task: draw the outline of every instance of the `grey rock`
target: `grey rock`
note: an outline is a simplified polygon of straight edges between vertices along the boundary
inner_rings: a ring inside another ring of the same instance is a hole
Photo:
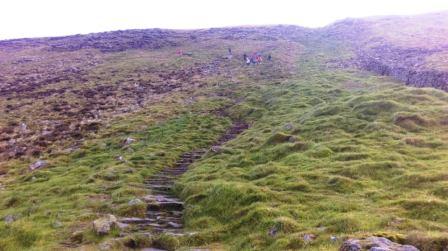
[[[124,223],[120,222],[117,222],[117,227],[121,230],[123,230],[129,227],[129,224]]]
[[[312,242],[315,238],[316,240],[316,235],[312,234],[305,234],[303,237],[304,242],[307,243]]]
[[[175,228],[180,228],[183,226],[180,224],[172,222],[168,222],[167,224],[172,227]]]
[[[124,140],[124,144],[127,145],[129,145],[136,141],[135,139],[128,137]]]
[[[428,56],[438,52],[441,49],[408,48],[401,48],[392,46],[388,44],[384,44],[365,50],[363,50],[358,52],[357,64],[359,68],[377,73],[383,75],[390,76],[405,83],[416,87],[431,87],[443,90],[448,92],[448,72],[430,69],[422,66],[420,62],[424,62]]]
[[[135,199],[131,199],[128,203],[129,207],[130,206],[141,204],[143,203],[143,201],[137,198],[133,198]]]
[[[20,122],[20,131],[23,135],[23,133],[27,133],[28,132],[27,125],[26,124],[22,122],[21,124]]]
[[[16,219],[17,218],[13,215],[7,215],[4,217],[4,221],[6,224],[10,224],[13,223]]]
[[[345,241],[342,245],[339,250],[342,251],[399,251],[420,251],[416,247],[409,245],[403,245],[393,242],[386,238],[373,236],[368,238],[360,239],[349,239]]]
[[[211,151],[215,153],[219,153],[221,151],[221,147],[217,146],[212,146],[211,149]]]
[[[292,123],[288,123],[283,126],[284,130],[286,130],[291,131],[294,127]]]
[[[117,219],[114,215],[108,214],[110,215],[105,216],[94,221],[93,222],[93,227],[95,232],[99,235],[106,235],[110,232],[113,227],[117,225]]]
[[[268,232],[268,235],[273,237],[273,236],[277,235],[277,234],[279,230],[277,227],[278,226],[273,226],[275,227],[270,228]]]
[[[29,166],[29,170],[34,171],[34,170],[43,168],[47,166],[49,164],[45,161],[43,160],[39,160],[35,162]]]
[[[59,228],[63,227],[63,226],[62,222],[61,222],[57,220],[53,222],[52,225],[53,228]]]

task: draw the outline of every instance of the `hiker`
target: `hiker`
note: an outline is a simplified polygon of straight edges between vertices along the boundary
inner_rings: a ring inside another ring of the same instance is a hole
[[[271,61],[272,58],[270,53],[267,58],[268,61]]]
[[[251,58],[251,63],[256,64],[257,62],[257,58],[258,54],[255,52],[254,52]]]
[[[246,65],[250,65],[251,63],[251,59],[250,58],[246,56],[245,58],[246,62]]]
[[[247,59],[247,55],[248,54],[244,53],[243,58],[244,61],[248,60]]]
[[[229,46],[228,51],[229,55],[233,54],[232,53],[232,51],[230,47]]]

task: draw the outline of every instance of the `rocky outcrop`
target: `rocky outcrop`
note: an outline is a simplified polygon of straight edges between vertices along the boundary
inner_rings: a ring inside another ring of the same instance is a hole
[[[344,242],[338,251],[397,251],[420,251],[416,247],[409,245],[403,245],[393,242],[386,238],[382,237],[377,237],[373,236],[368,238],[360,239],[349,239]]]
[[[46,46],[49,51],[56,51],[60,52],[73,51],[84,49],[97,49],[103,52],[118,52],[133,49],[159,49],[165,47],[169,47],[178,45],[178,33],[169,30],[155,29],[147,29],[145,30],[134,30],[118,31],[95,33],[84,35],[76,35],[59,37],[26,39],[17,39],[0,41],[0,50],[10,50],[8,51],[18,50],[29,47],[33,47]]]
[[[358,51],[357,65],[362,69],[374,72],[381,75],[390,76],[409,85],[417,87],[431,87],[443,90],[448,92],[448,72],[440,71],[426,68],[424,64],[428,56],[446,50],[443,48],[434,49],[412,48],[399,48],[386,45],[382,45],[371,49]]]

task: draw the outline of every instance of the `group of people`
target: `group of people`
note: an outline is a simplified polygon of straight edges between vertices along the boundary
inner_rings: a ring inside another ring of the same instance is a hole
[[[249,56],[246,54],[243,55],[244,60],[246,64],[246,65],[255,64],[261,64],[263,61],[263,56],[259,53],[256,52]],[[270,54],[267,56],[267,60],[269,61],[271,60],[271,56]]]
[[[263,57],[260,52],[255,52],[250,56],[249,56],[245,53],[244,52],[243,59],[246,64],[246,65],[257,64],[261,64],[263,61]],[[227,58],[230,59],[233,57],[232,54],[232,49],[230,48],[228,48],[228,54]],[[270,61],[272,60],[271,54],[268,54],[267,56],[267,60]]]

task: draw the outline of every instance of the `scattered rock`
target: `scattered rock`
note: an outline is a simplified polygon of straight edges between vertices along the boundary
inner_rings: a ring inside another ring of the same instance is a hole
[[[131,199],[128,203],[129,207],[130,206],[138,205],[143,203],[143,201],[137,198],[133,198],[135,199]]]
[[[289,137],[288,141],[291,143],[294,143],[298,141],[297,137],[293,136]]]
[[[135,169],[131,168],[129,168],[125,170],[124,173],[128,174],[135,173]]]
[[[129,224],[124,223],[120,222],[117,222],[117,227],[121,230],[123,230],[129,227]]]
[[[279,229],[278,230],[277,226],[273,226],[275,227],[270,228],[268,232],[268,235],[273,237],[274,236],[278,233]]]
[[[13,223],[16,219],[17,218],[13,215],[8,215],[4,217],[4,222],[7,224],[9,224]]]
[[[284,130],[286,130],[291,131],[294,127],[292,123],[288,123],[283,126]]]
[[[70,237],[70,241],[74,243],[82,243],[84,238],[84,235],[82,231],[76,231],[72,233]]]
[[[125,160],[123,156],[119,156],[118,155],[117,160],[121,162],[125,162]]]
[[[27,130],[27,125],[26,124],[22,122],[20,125],[20,131],[23,135],[23,133],[27,133],[28,129]]]
[[[123,143],[126,145],[129,145],[136,141],[135,139],[129,137],[125,139]]]
[[[215,153],[219,153],[221,150],[222,149],[218,146],[212,146],[211,149],[211,151]]]
[[[373,236],[368,238],[360,239],[349,239],[345,241],[342,245],[339,250],[342,251],[381,251],[420,251],[416,247],[409,245],[403,245],[393,242],[386,238],[382,237],[377,237]]]
[[[316,230],[320,232],[323,232],[327,230],[328,228],[324,226],[319,226],[321,227],[317,227]]]
[[[180,224],[173,222],[168,222],[168,224],[170,227],[177,228],[181,228],[182,226],[182,224]]]
[[[53,222],[52,225],[53,228],[59,228],[63,227],[63,224],[59,221],[57,220]]]
[[[29,166],[29,170],[34,171],[34,170],[43,168],[47,166],[49,164],[45,161],[43,160],[39,160]]]
[[[303,239],[305,243],[308,243],[314,240],[314,238],[315,240],[317,236],[313,234],[305,234],[303,237]]]
[[[106,240],[108,241],[103,242],[98,245],[99,250],[103,251],[107,251],[112,250],[113,246],[113,244],[111,240]]]
[[[106,216],[98,219],[93,222],[93,227],[95,231],[98,235],[105,235],[109,233],[113,227],[117,225],[117,218],[113,215],[110,214]]]

